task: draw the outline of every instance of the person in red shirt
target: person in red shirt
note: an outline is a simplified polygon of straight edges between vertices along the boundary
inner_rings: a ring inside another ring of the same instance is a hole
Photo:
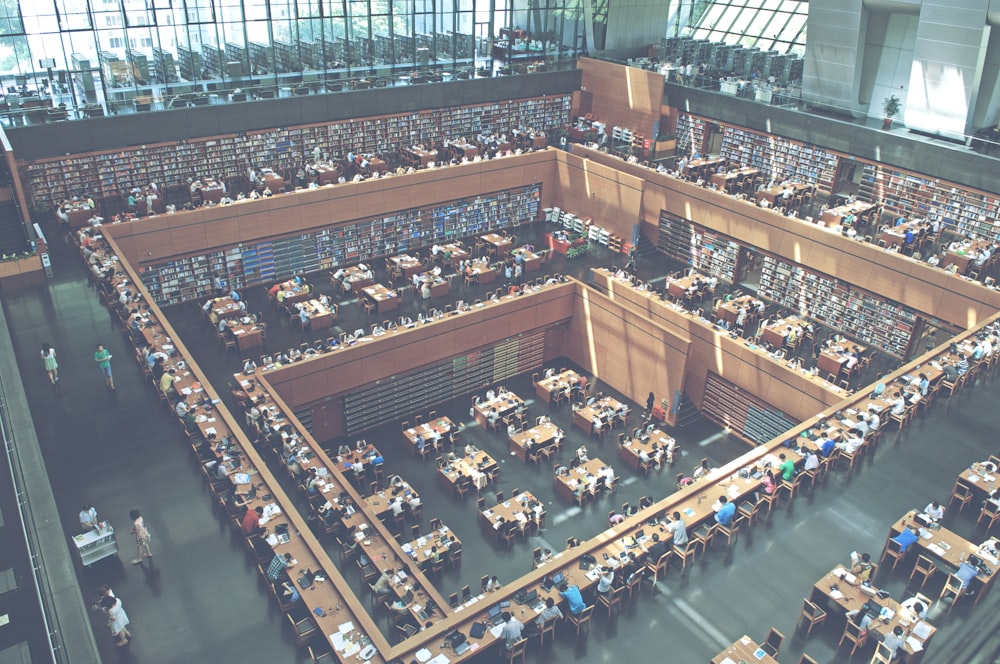
[[[258,506],[252,510],[247,510],[242,520],[241,526],[245,534],[250,535],[262,535],[265,529],[260,526],[260,519],[263,514],[263,508]]]

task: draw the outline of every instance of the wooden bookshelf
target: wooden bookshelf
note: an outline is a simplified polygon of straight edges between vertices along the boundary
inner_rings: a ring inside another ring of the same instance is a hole
[[[661,209],[658,241],[657,246],[669,256],[693,267],[700,272],[730,283],[734,281],[741,245],[728,237],[701,227]]]
[[[490,346],[473,350],[445,362],[356,391],[344,396],[344,410],[348,434],[353,434],[376,425],[399,419],[402,414],[424,411],[442,402],[538,368],[544,363],[545,343],[545,330],[537,330],[523,333]]]
[[[913,310],[853,286],[845,282],[765,255],[760,280],[758,295],[782,305],[899,358],[905,357],[917,320],[917,315]]]
[[[743,389],[715,373],[709,371],[706,381],[702,409],[704,415],[738,435],[756,444],[762,444],[777,438],[796,426],[798,422],[747,390]]]
[[[412,250],[438,242],[449,242],[462,237],[515,226],[537,219],[541,194],[541,184],[534,184],[435,205],[405,210],[375,218],[369,218],[307,232],[234,245],[158,263],[140,266],[142,281],[158,305],[164,306],[211,296],[213,276],[220,276],[235,288],[268,283],[298,274],[308,273]]]
[[[677,154],[682,155],[694,154],[696,152],[702,152],[703,146],[704,131],[706,122],[702,118],[683,113],[677,116],[676,125]]]
[[[885,212],[895,217],[922,218],[940,221],[943,228],[964,236],[973,235],[993,241],[1000,241],[1000,198],[948,182],[929,178],[913,173],[867,164],[864,168],[862,180],[859,186],[858,197],[884,207]]]
[[[21,167],[29,198],[36,207],[46,208],[77,195],[90,195],[96,198],[117,194],[155,182],[161,187],[185,184],[188,178],[209,175],[225,178],[244,174],[250,165],[284,169],[298,168],[316,146],[339,158],[350,152],[380,153],[419,143],[429,143],[460,136],[473,137],[481,133],[509,133],[512,128],[531,128],[544,132],[565,125],[569,120],[571,95],[557,95],[549,97],[518,99],[494,103],[333,122],[326,124],[280,128],[244,134],[219,136],[193,141],[141,146],[90,154],[29,162]]]

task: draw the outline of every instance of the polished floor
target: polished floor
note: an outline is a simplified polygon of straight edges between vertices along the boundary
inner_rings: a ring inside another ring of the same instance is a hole
[[[120,530],[121,556],[79,571],[80,588],[88,604],[101,583],[109,583],[126,605],[135,638],[129,647],[117,649],[96,613],[92,622],[105,662],[299,662],[305,657],[295,650],[281,615],[273,609],[238,539],[213,508],[189,450],[132,361],[130,348],[97,298],[71,245],[57,243],[52,249],[55,276],[48,284],[5,295],[4,306],[36,428],[67,535],[74,533],[80,505],[87,500]],[[803,495],[739,538],[729,551],[713,550],[682,574],[673,568],[653,593],[643,595],[612,618],[596,615],[589,638],[577,642],[566,632],[552,646],[529,645],[529,662],[610,661],[627,654],[654,661],[704,662],[744,633],[761,641],[772,625],[787,636],[778,661],[795,663],[803,650],[820,662],[847,661],[836,649],[843,623],[833,618],[805,640],[794,629],[802,598],[809,595],[813,583],[854,550],[879,553],[890,523],[907,510],[947,496],[959,470],[996,450],[995,433],[1000,422],[1000,398],[988,375],[977,386],[936,407],[900,435],[891,433],[876,454],[851,475],[837,470],[825,485]],[[501,551],[479,533],[473,499],[461,503],[444,494],[433,479],[432,463],[418,464],[403,450],[395,423],[365,433],[385,452],[390,473],[401,473],[425,495],[427,517],[437,515],[461,537],[465,550],[462,570],[445,575],[438,588],[446,595],[490,572],[508,580],[528,569],[533,546],[561,547],[567,535],[590,536],[605,528],[608,510],[646,494],[660,498],[671,492],[674,472],[690,469],[702,456],[721,463],[746,450],[745,444],[705,421],[676,433],[686,453],[675,469],[640,479],[614,457],[612,440],[588,442],[591,453],[614,465],[624,482],[620,493],[578,510],[552,495],[550,473],[505,456],[500,490],[529,489],[548,503],[549,523],[541,539],[518,543],[511,551]],[[939,628],[924,662],[995,662],[1000,651],[997,614],[1000,597],[995,590],[975,608],[934,606],[930,620]],[[220,392],[241,358],[223,353],[193,304],[168,310],[168,317]],[[140,508],[153,534],[154,563],[132,567],[133,545],[128,531],[128,510]],[[91,358],[96,343],[104,343],[114,355],[117,393],[107,393]],[[53,389],[39,366],[36,349],[45,340],[58,350],[62,381]],[[597,249],[589,258],[570,262],[558,257],[545,269],[582,275],[591,264],[609,264],[614,258]],[[947,525],[972,539],[982,539],[972,508],[946,517]],[[271,351],[299,341],[298,332],[265,313],[272,322]],[[474,429],[469,437],[502,457],[502,438]],[[905,596],[906,573],[876,579],[896,597]],[[437,409],[469,422],[466,395]],[[642,258],[639,269],[648,279],[668,269],[660,258]],[[343,302],[343,327],[350,330],[361,317],[356,304]],[[529,376],[507,382],[510,388],[529,397]],[[570,450],[584,439],[567,426]],[[568,425],[569,409],[552,411],[555,419]],[[528,404],[532,416],[545,411],[537,404]],[[866,662],[871,648],[853,659]]]

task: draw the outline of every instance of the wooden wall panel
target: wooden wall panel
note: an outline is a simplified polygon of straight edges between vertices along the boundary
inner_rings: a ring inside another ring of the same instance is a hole
[[[660,74],[636,68],[588,58],[581,58],[578,65],[582,72],[581,88],[592,95],[591,112],[600,120],[606,123],[609,133],[613,126],[621,126],[642,134],[649,140],[655,139],[655,129],[658,125],[663,98],[664,79]]]
[[[557,168],[558,174],[554,205],[579,216],[591,217],[595,223],[627,239],[631,238],[633,226],[638,223],[642,204],[643,181],[597,162],[560,151],[557,156],[558,160]]]

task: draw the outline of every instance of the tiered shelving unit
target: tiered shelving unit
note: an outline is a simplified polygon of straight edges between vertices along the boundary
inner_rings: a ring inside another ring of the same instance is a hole
[[[917,321],[917,314],[912,310],[838,280],[765,255],[758,293],[760,296],[792,309],[892,355],[901,358],[905,356]]]
[[[470,140],[480,133],[506,133],[517,127],[547,131],[568,123],[571,99],[568,94],[437,110],[268,130],[240,135],[219,136],[196,141],[143,146],[77,157],[34,161],[23,166],[24,181],[28,184],[29,196],[37,207],[51,206],[75,195],[89,194],[96,198],[117,194],[155,181],[160,187],[185,183],[189,177],[208,175],[225,177],[243,174],[252,159],[254,165],[280,169],[297,168],[316,145],[335,156],[344,156],[350,151],[379,153],[405,146],[463,136]]]
[[[141,266],[142,281],[156,302],[162,306],[209,297],[213,291],[212,276],[220,276],[235,288],[269,283],[292,276],[406,251],[438,242],[503,228],[515,227],[537,219],[542,186],[536,184],[428,207],[407,210],[383,217],[363,220],[307,233],[226,247],[209,253],[180,258],[164,263]]]
[[[685,219],[661,210],[657,247],[670,257],[690,265],[703,274],[714,276],[723,281],[732,282],[735,276],[741,245],[727,237],[700,227]]]

